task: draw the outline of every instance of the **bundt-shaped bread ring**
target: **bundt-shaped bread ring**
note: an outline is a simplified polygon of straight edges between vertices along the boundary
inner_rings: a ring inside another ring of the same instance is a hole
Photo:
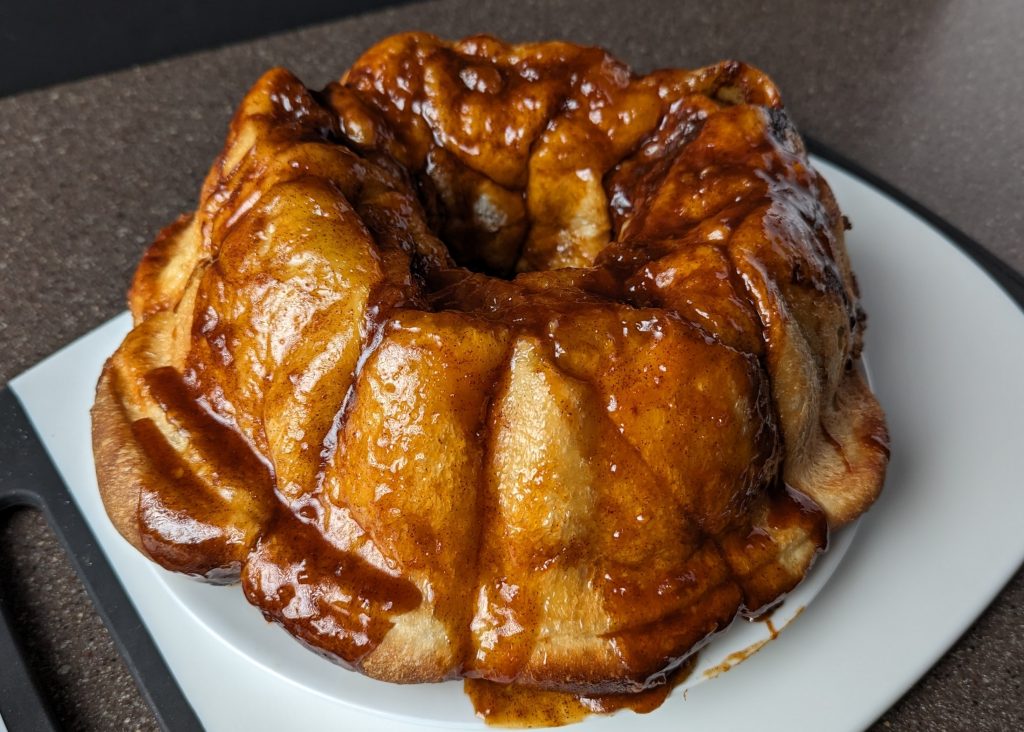
[[[93,413],[97,472],[106,509],[124,538],[166,568],[219,582],[241,581],[248,600],[314,650],[377,678],[413,683],[462,676],[586,693],[635,691],[655,683],[737,615],[761,613],[800,582],[833,528],[865,512],[880,491],[888,454],[883,413],[856,369],[864,323],[843,241],[844,220],[764,74],[740,62],[639,76],[600,49],[557,43],[508,45],[487,36],[451,43],[419,33],[391,37],[372,48],[336,83],[314,93],[283,69],[269,71],[244,98],[195,210],[162,232],[139,265],[129,296],[135,327],[104,368]]]

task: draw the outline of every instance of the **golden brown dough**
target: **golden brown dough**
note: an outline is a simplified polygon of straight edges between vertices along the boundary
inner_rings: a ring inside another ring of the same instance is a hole
[[[136,327],[103,369],[92,416],[100,488],[112,522],[133,545],[166,567],[216,581],[241,580],[247,599],[313,649],[377,678],[411,683],[461,676],[582,693],[632,692],[656,683],[738,614],[762,613],[799,582],[827,541],[827,532],[865,512],[881,489],[888,453],[884,415],[856,369],[864,323],[843,241],[843,219],[765,74],[738,62],[638,76],[602,50],[559,43],[509,45],[485,36],[453,43],[413,32],[374,45],[338,82],[314,93],[281,68],[267,72],[244,98],[194,211],[161,233],[140,264],[129,296]]]

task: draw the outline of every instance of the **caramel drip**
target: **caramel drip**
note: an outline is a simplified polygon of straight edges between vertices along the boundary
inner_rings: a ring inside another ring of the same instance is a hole
[[[217,481],[224,484],[231,484],[252,493],[264,492],[268,495],[273,491],[273,476],[267,465],[236,430],[226,424],[200,405],[195,395],[191,393],[181,374],[172,367],[161,367],[148,372],[144,378],[152,396],[162,409],[171,423],[185,434],[185,439],[207,460],[216,461]]]
[[[132,435],[150,462],[156,474],[164,478],[160,484],[143,486],[140,496],[139,511],[140,538],[148,553],[167,568],[192,575],[199,575],[216,582],[236,580],[246,549],[242,532],[232,525],[231,512],[219,498],[211,493],[207,485],[196,477],[189,466],[171,446],[151,419],[141,419],[132,423]]]
[[[283,508],[276,512],[274,520],[247,560],[242,577],[246,598],[262,610],[267,619],[278,623],[299,640],[338,663],[357,668],[362,659],[376,648],[393,625],[391,618],[419,607],[422,599],[419,590],[410,582],[382,571],[355,554],[334,549],[316,528],[301,521]]]
[[[144,485],[140,498],[140,537],[147,550],[165,566],[189,574],[199,574],[214,582],[234,581],[264,518],[272,495],[273,478],[267,466],[236,431],[216,418],[198,403],[179,373],[170,366],[148,371],[142,378],[152,397],[160,406],[185,449],[180,453],[151,419],[136,420],[132,425],[132,433],[159,477],[157,485]]]

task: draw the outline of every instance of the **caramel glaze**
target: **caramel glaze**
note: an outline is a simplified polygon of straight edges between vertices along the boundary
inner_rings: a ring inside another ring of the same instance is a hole
[[[808,391],[831,396],[860,348],[861,315],[841,238],[842,221],[825,183],[813,172],[770,80],[751,67],[731,61],[695,71],[660,71],[641,78],[602,50],[556,42],[513,46],[482,36],[451,44],[421,33],[383,40],[323,92],[310,92],[283,69],[265,74],[242,103],[222,154],[204,184],[198,211],[158,238],[138,273],[130,296],[137,323],[158,333],[166,364],[144,374],[126,350],[111,361],[136,441],[157,471],[174,479],[141,490],[138,524],[146,552],[166,567],[220,581],[241,577],[247,599],[312,649],[374,676],[405,682],[467,676],[476,699],[508,699],[512,691],[485,682],[577,695],[567,709],[654,708],[663,696],[665,677],[738,614],[758,615],[793,588],[828,541],[823,509],[783,480],[805,433]]]
[[[357,666],[364,656],[375,648],[392,626],[391,617],[415,609],[421,603],[421,594],[412,583],[381,571],[353,553],[339,551],[324,544],[322,534],[287,511],[279,510],[265,535],[257,543],[246,565],[243,587],[248,601],[262,609],[267,619],[279,622],[295,637],[315,651],[342,665]],[[358,594],[343,592],[334,578],[342,578],[345,585],[359,588]]]
[[[222,423],[198,403],[179,373],[171,367],[159,367],[146,373],[143,378],[154,400],[201,456],[216,460],[215,491],[211,491],[188,463],[167,441],[151,419],[141,419],[132,423],[132,433],[159,473],[173,479],[158,490],[143,489],[140,497],[139,516],[140,533],[145,550],[164,566],[184,573],[201,575],[213,582],[234,582],[256,535],[229,517],[239,511],[260,520],[266,516],[266,502],[272,492],[272,475],[266,464],[249,447],[237,432]]]

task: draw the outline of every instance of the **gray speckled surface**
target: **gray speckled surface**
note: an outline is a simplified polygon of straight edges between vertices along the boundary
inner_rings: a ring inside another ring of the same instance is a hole
[[[194,203],[202,176],[221,144],[230,112],[251,82],[270,65],[286,65],[315,87],[337,75],[373,40],[394,31],[421,28],[454,37],[484,30],[513,39],[561,38],[606,46],[640,70],[661,66],[697,66],[728,56],[753,62],[773,75],[801,129],[878,174],[951,221],[1018,269],[1024,269],[1024,78],[1024,5],[1015,1],[898,3],[681,3],[671,2],[525,3],[443,0],[343,21],[0,101],[0,378],[6,380],[121,310],[130,273],[152,234]],[[23,511],[0,521],[0,580],[20,593],[16,611],[63,720],[76,729],[151,728],[155,725],[40,517]],[[1004,730],[1024,728],[1024,576],[1018,574],[989,610],[943,660],[878,723],[879,728]],[[922,598],[922,612],[941,612],[941,598]]]

